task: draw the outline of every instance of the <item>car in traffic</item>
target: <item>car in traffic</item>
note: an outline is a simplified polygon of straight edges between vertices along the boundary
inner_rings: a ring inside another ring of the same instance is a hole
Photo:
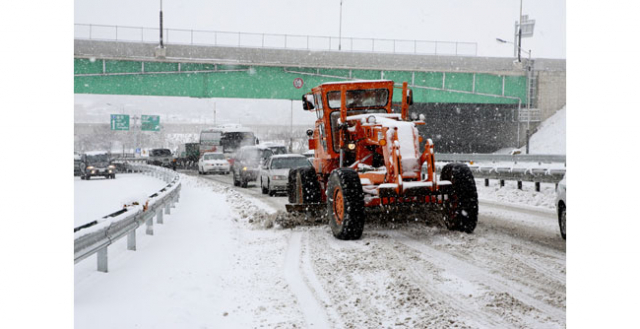
[[[96,153],[92,152],[83,154],[81,158],[81,180],[89,180],[93,177],[99,176],[112,179],[116,179],[116,169],[109,154],[105,152],[103,153]]]
[[[299,154],[286,154],[282,155],[274,155],[261,167],[260,176],[260,186],[262,193],[272,196],[279,192],[286,192],[289,172],[292,169],[304,167],[311,167],[312,165],[308,158]]]
[[[246,188],[249,182],[257,181],[260,170],[260,166],[264,163],[264,161],[272,152],[271,150],[254,146],[245,146],[240,148],[232,160],[231,171],[233,175],[233,180],[234,186],[239,186]]]
[[[230,171],[230,163],[222,152],[205,152],[198,162],[198,173],[201,174],[215,173],[228,174]]]
[[[563,178],[558,184],[556,190],[556,206],[560,231],[562,238],[566,240],[566,173]]]
[[[149,155],[147,162],[149,164],[175,169],[176,164],[173,156],[171,150],[164,148],[160,148],[158,149],[154,149],[150,150]]]

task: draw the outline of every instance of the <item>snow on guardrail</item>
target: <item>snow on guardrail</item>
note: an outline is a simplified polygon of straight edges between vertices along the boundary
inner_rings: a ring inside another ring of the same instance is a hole
[[[97,253],[98,271],[108,272],[108,266],[107,247],[120,238],[127,235],[127,249],[136,250],[135,230],[144,223],[146,224],[146,234],[153,235],[153,217],[157,217],[157,224],[163,224],[163,214],[170,214],[170,209],[175,207],[175,203],[179,201],[179,195],[181,187],[180,176],[174,171],[159,167],[143,164],[135,164],[127,163],[126,170],[134,172],[140,172],[164,180],[168,185],[143,200],[134,200],[122,209],[74,229],[74,262],[77,263],[90,256]]]

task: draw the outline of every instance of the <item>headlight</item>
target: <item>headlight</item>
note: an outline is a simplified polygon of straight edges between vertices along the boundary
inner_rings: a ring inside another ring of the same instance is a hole
[[[87,169],[90,170],[94,169],[94,167],[92,166],[88,166]]]
[[[354,150],[356,147],[355,143],[349,143],[348,145],[348,149],[350,150]]]
[[[111,169],[115,169],[115,166],[113,165],[109,165],[108,168]]]
[[[243,167],[243,171],[246,171],[247,169],[247,167]]]

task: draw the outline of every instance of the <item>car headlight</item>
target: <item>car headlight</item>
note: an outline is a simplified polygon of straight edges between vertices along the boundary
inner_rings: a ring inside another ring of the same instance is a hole
[[[87,169],[90,170],[94,169],[94,167],[92,166],[88,166]]]
[[[246,171],[247,169],[247,167],[243,167],[243,171]]]
[[[113,165],[109,165],[108,168],[111,169],[115,169],[115,166]]]

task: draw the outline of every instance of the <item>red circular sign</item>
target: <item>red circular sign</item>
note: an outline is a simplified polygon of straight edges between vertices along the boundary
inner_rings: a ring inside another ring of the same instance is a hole
[[[293,81],[293,86],[298,89],[302,88],[302,87],[304,83],[302,79],[300,78],[295,78]]]

